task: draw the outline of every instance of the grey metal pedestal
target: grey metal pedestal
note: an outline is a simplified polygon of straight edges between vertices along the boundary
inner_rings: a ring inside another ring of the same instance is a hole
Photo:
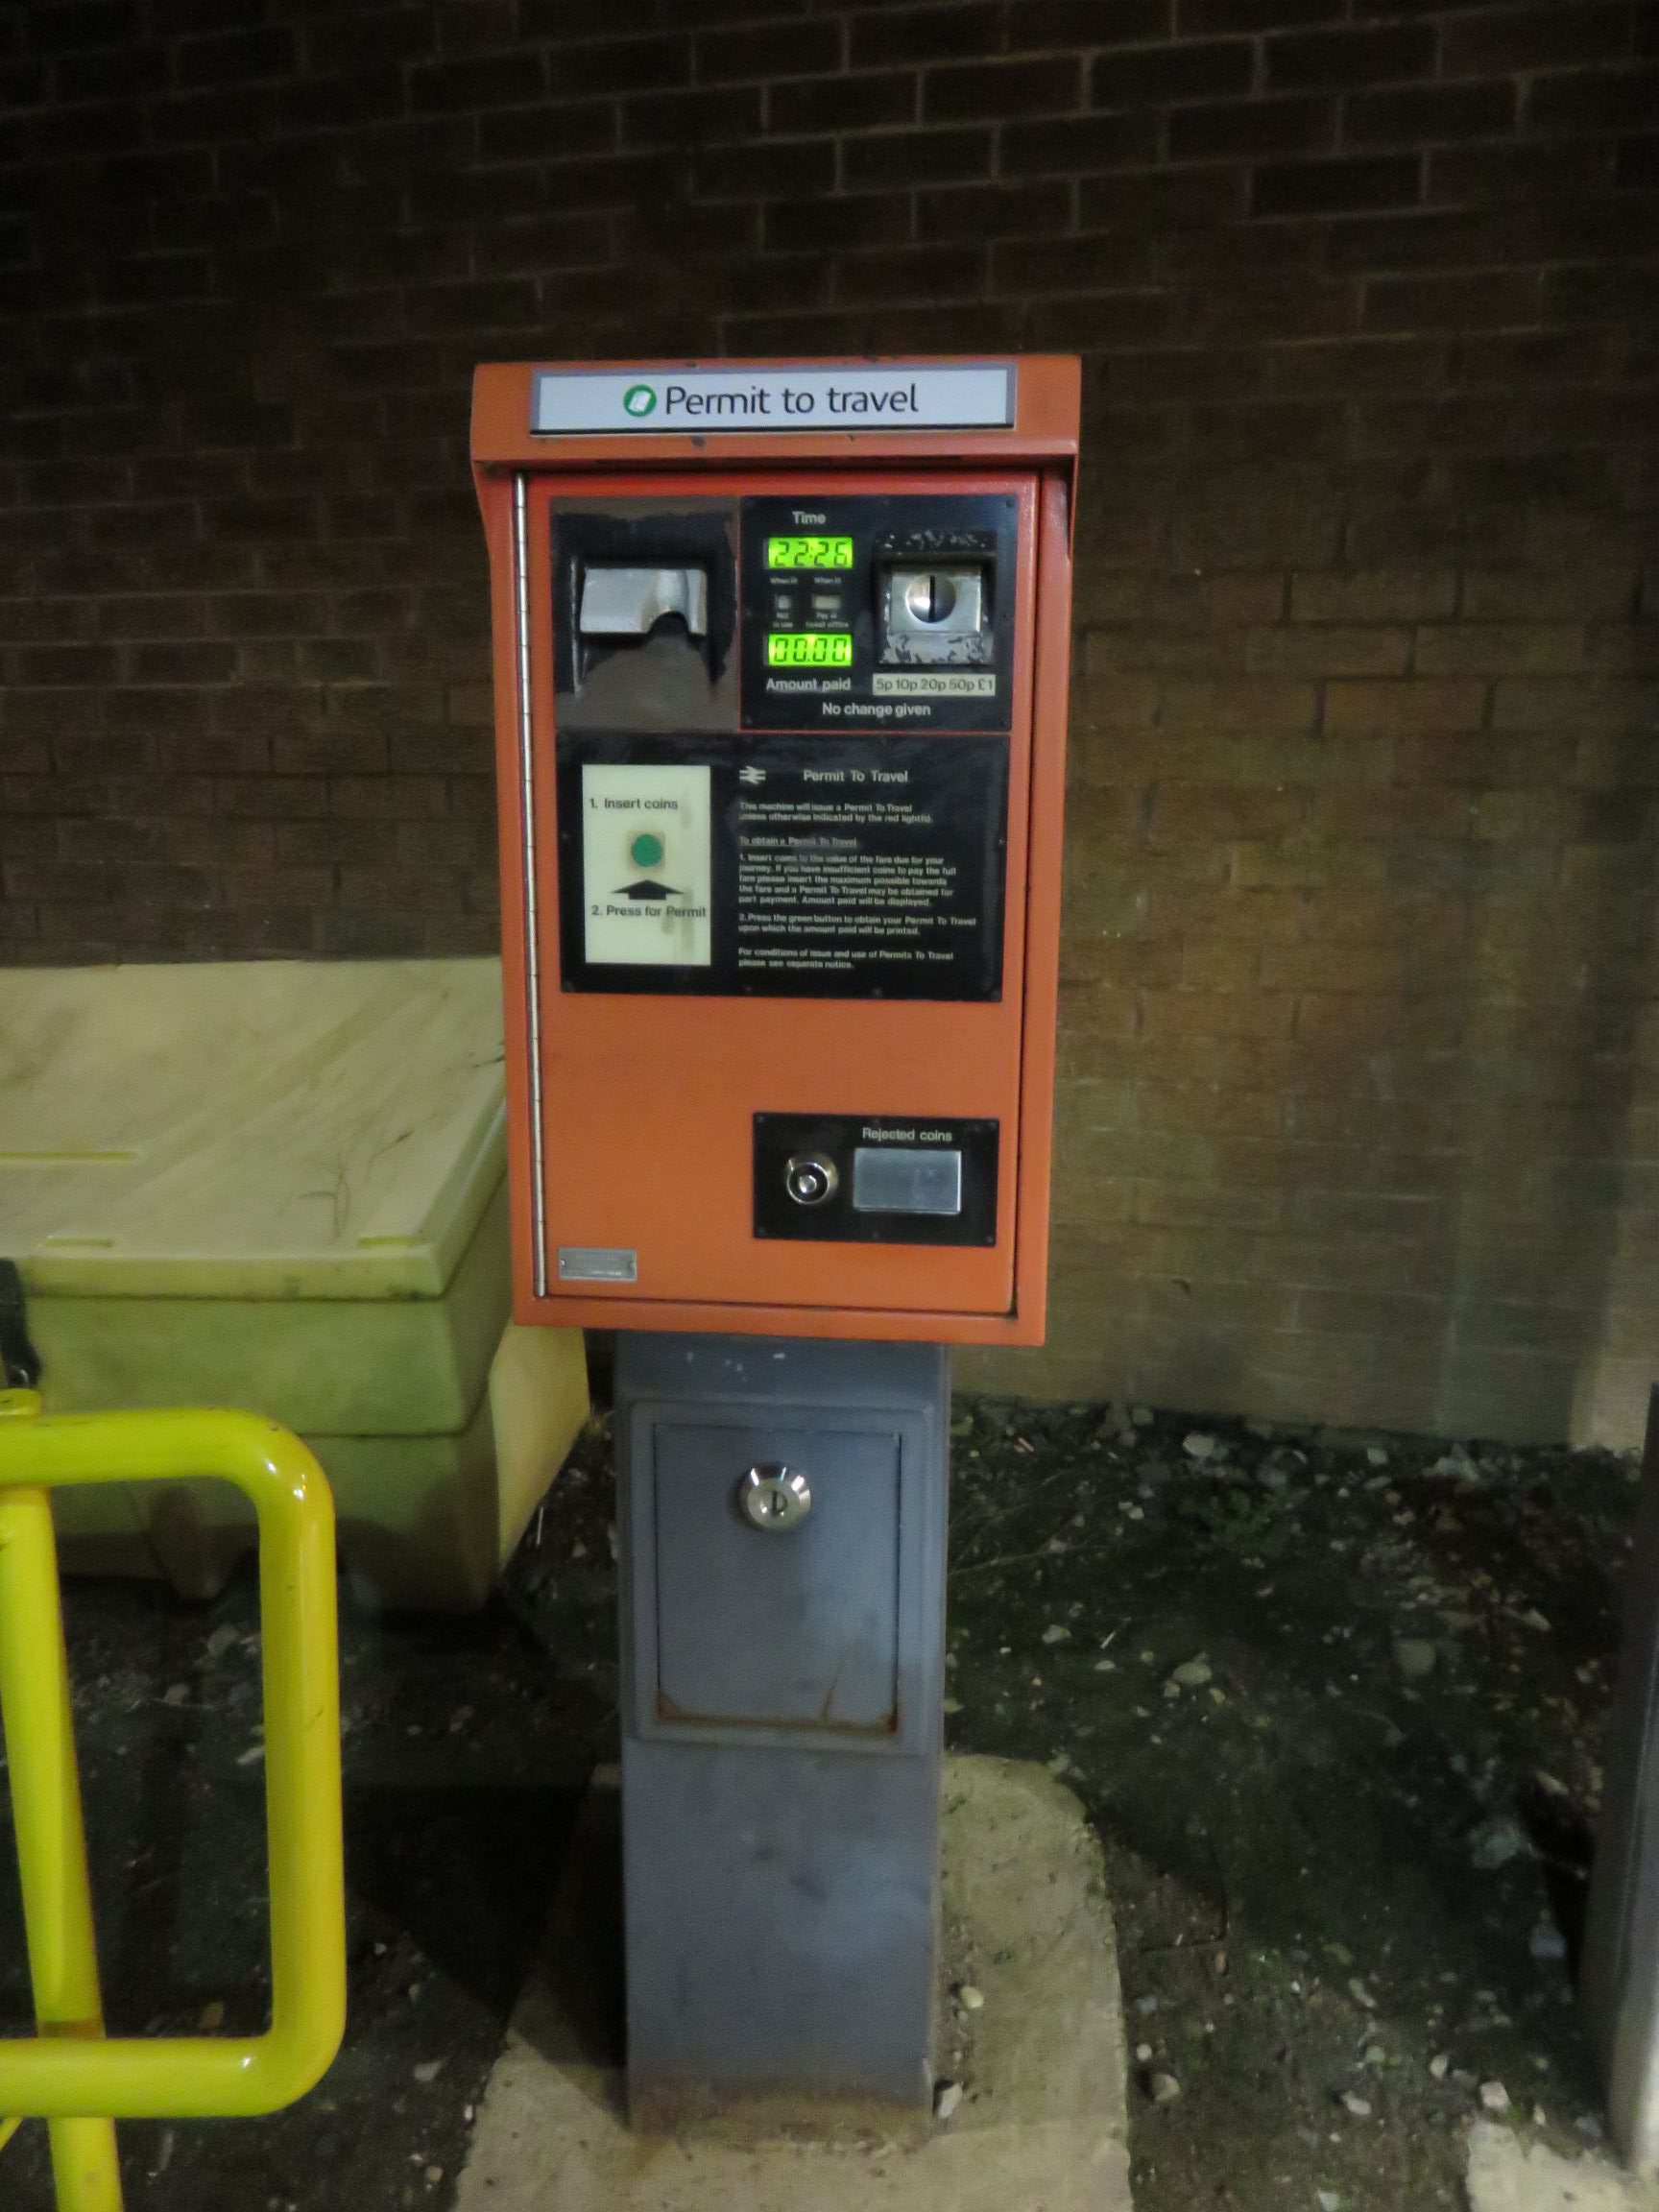
[[[623,1567],[623,1810],[630,2107],[637,2126],[761,2104],[778,2112],[876,2103],[926,2110],[932,2089],[949,1392],[948,1356],[936,1347],[637,1334],[620,1338],[616,1371],[619,1513]]]

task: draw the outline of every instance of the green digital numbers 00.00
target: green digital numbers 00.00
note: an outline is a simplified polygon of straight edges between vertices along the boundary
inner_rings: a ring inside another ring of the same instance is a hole
[[[771,667],[851,667],[853,660],[853,643],[850,631],[833,632],[770,633],[767,638],[767,665]]]

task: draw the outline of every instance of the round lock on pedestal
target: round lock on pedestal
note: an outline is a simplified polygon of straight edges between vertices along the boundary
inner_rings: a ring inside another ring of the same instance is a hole
[[[738,1484],[737,1501],[742,1514],[753,1527],[768,1532],[781,1532],[798,1526],[810,1512],[813,1494],[805,1472],[781,1463],[752,1465]]]

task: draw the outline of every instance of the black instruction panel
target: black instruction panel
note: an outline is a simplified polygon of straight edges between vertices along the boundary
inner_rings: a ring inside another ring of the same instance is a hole
[[[694,744],[643,733],[593,734],[558,743],[562,974],[566,990],[987,1001],[1000,997],[1008,742],[1002,735],[699,738]]]
[[[571,501],[551,513],[562,985],[575,992],[994,1001],[1001,992],[1019,501],[1014,492],[892,493]]]

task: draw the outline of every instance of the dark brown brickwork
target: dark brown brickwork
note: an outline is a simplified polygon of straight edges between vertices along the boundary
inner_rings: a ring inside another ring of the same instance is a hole
[[[1048,1353],[972,1370],[1020,1386],[1503,1432],[1631,1434],[1659,1345],[1659,752],[1655,387],[1659,374],[1659,7],[1637,0],[36,0],[0,8],[0,950],[11,961],[486,950],[495,942],[484,561],[464,462],[469,372],[484,356],[1059,347],[1089,356],[1054,1326]]]

